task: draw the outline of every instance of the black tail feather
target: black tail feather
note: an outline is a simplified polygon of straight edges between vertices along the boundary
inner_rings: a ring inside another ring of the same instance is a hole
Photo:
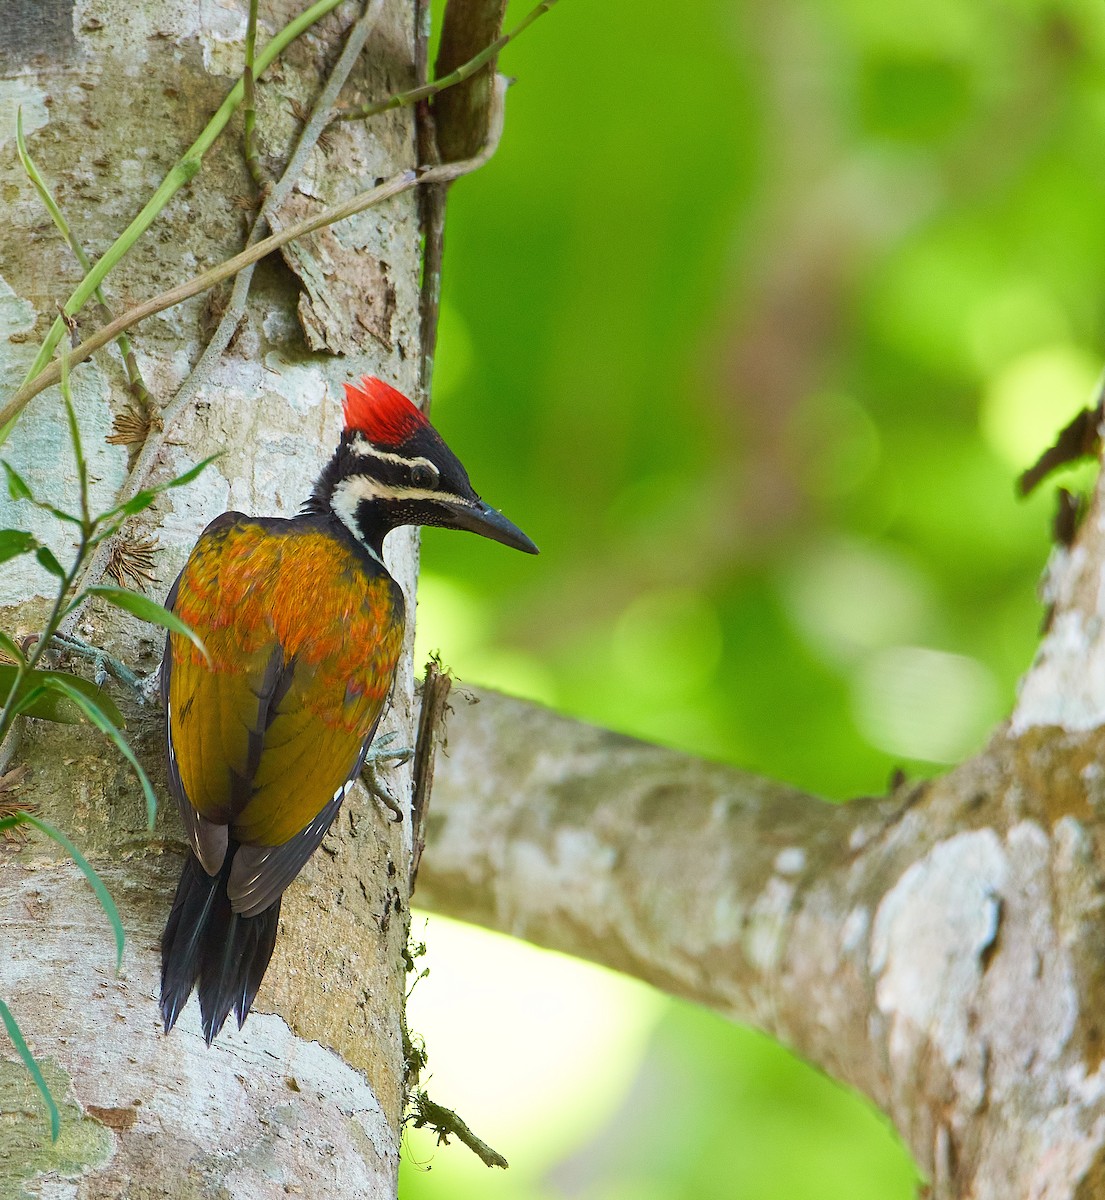
[[[209,876],[192,853],[186,861],[162,941],[161,1011],[166,1033],[172,1028],[194,987],[198,990],[202,1028],[209,1046],[233,1009],[240,1029],[247,1017],[271,957],[277,933],[280,899],[256,916],[246,917],[233,913],[227,893],[227,882],[236,845],[231,842],[220,874]]]
[[[200,955],[217,893],[225,890],[225,873],[214,877],[207,875],[194,855],[189,851],[178,886],[168,921],[162,937],[161,1012],[166,1033],[171,1030],[198,980]]]

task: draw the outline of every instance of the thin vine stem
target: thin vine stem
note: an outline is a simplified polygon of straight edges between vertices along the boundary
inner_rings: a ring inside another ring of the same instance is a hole
[[[259,188],[263,188],[266,182],[257,150],[255,136],[256,110],[255,69],[255,48],[258,6],[258,0],[250,0],[244,51],[243,93],[244,97],[244,128],[243,137],[244,155],[250,174]]]
[[[518,25],[498,38],[469,60],[444,77],[392,96],[384,100],[371,103],[356,108],[338,110],[333,115],[333,121],[347,121],[365,119],[397,108],[409,106],[423,100],[430,99],[443,91],[467,80],[493,59],[542,15],[550,10],[559,0],[541,0]]]
[[[239,79],[199,136],[176,163],[139,213],[83,279],[62,307],[64,315],[71,316],[80,310],[114,267],[118,264],[157,217],[180,188],[194,178],[201,168],[203,157],[215,142],[244,98],[245,89],[243,80]],[[337,7],[341,0],[317,0],[267,43],[256,58],[255,72],[258,76],[300,35]],[[44,372],[66,329],[64,321],[60,315],[54,322],[25,377],[17,396],[22,394],[26,385]],[[0,443],[7,439],[12,423],[31,395],[25,395],[19,406],[7,405],[0,416]]]
[[[418,186],[451,182],[480,168],[492,157],[501,139],[503,125],[502,110],[507,81],[499,75],[494,91],[488,141],[472,158],[428,168],[411,168],[398,173],[382,184],[323,210],[314,216],[297,222],[249,247],[230,259],[182,284],[138,305],[86,339],[69,352],[73,365],[85,361],[96,351],[138,322],[207,290],[295,239],[356,214]],[[60,374],[57,364],[51,364],[22,386],[0,412],[0,426],[8,423],[34,395],[58,382]]]
[[[17,111],[17,152],[25,172],[38,192],[39,196],[57,228],[86,274],[92,270],[92,265],[82,245],[75,235],[47,183],[34,162],[27,148],[23,128],[21,106]],[[143,382],[131,344],[126,334],[121,334],[117,340],[120,352],[124,361],[131,390],[139,401],[144,404],[149,403],[149,394]],[[103,291],[98,285],[92,292],[100,307],[102,319],[106,322],[112,319]]]

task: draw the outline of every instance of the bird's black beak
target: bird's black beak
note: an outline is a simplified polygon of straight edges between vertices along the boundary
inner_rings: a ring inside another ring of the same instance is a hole
[[[530,538],[497,510],[478,498],[472,503],[446,504],[452,516],[451,527],[467,530],[529,554],[536,554],[540,551]]]

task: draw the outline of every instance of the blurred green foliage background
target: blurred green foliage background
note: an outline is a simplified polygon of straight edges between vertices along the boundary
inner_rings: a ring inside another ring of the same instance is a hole
[[[560,0],[501,60],[513,76],[504,145],[490,167],[452,190],[434,416],[484,492],[539,542],[540,560],[427,530],[419,612],[421,649],[438,648],[461,678],[543,701],[583,718],[792,782],[834,799],[882,791],[893,768],[928,774],[972,752],[1010,707],[1043,618],[1036,585],[1048,554],[1054,484],[1019,502],[1013,481],[1092,394],[1100,372],[1105,290],[1105,11],[1098,0],[783,0],[779,3]],[[626,1027],[645,1031],[616,1050],[627,1077],[601,1117],[548,1160],[551,1117],[502,1150],[519,1165],[504,1176],[449,1165],[466,1151],[437,1151],[431,1172],[407,1166],[406,1196],[572,1197],[905,1200],[916,1186],[909,1160],[865,1107],[757,1036],[619,984]],[[529,967],[510,956],[486,1004],[504,1006]],[[485,987],[488,965],[475,949],[453,988]],[[597,1049],[577,1087],[607,1071]],[[521,1084],[502,1104],[522,1110],[532,1101]],[[1087,486],[1085,467],[1058,477],[1068,487]],[[411,1140],[412,1160],[430,1159],[429,1141]],[[508,27],[531,6],[517,0]]]

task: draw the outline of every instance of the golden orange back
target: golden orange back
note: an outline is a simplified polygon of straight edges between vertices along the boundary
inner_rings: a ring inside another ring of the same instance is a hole
[[[210,661],[183,635],[170,634],[169,733],[175,767],[188,802],[209,821],[230,826],[230,836],[246,845],[277,846],[287,842],[315,818],[350,777],[376,725],[393,680],[403,638],[403,602],[397,584],[355,547],[306,517],[293,522],[236,517],[204,532],[177,582],[174,610],[204,642]]]

